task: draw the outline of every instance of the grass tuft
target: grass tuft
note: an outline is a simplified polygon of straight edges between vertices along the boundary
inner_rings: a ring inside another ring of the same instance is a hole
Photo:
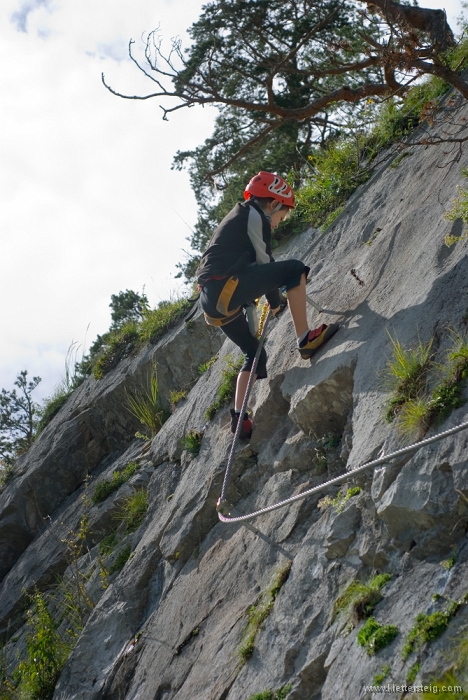
[[[130,392],[126,391],[126,408],[150,433],[149,437],[153,438],[158,433],[168,416],[166,412],[163,408],[160,401],[157,374],[157,367],[153,364],[147,380],[147,387],[140,391]]]
[[[184,399],[187,395],[187,390],[171,390],[170,393],[170,400],[171,410],[174,411],[178,403]]]
[[[417,346],[407,349],[402,346],[399,340],[388,334],[392,345],[392,357],[387,361],[386,376],[386,383],[392,394],[386,410],[386,418],[389,423],[397,416],[403,405],[411,400],[417,400],[425,388],[432,355],[432,339],[426,344],[419,342]]]
[[[126,524],[126,532],[129,533],[133,532],[139,528],[143,521],[149,506],[148,495],[146,489],[140,488],[135,490],[133,494],[129,496],[124,500],[115,517]]]
[[[203,433],[197,431],[192,428],[188,433],[182,440],[182,445],[184,450],[185,450],[194,456],[197,456],[200,450]]]
[[[335,498],[332,498],[328,495],[322,498],[318,503],[318,509],[325,509],[331,506],[334,508],[337,513],[341,513],[349,500],[351,498],[359,494],[363,490],[357,486],[356,487],[352,487],[344,491],[340,490]]]
[[[381,590],[392,578],[391,574],[378,574],[373,577],[367,582],[357,581],[353,581],[337,599],[334,604],[333,613],[334,618],[341,613],[345,613],[348,618],[352,618],[355,624],[360,620],[370,616],[376,606],[383,598]]]
[[[452,331],[452,346],[447,352],[446,363],[437,366],[432,363],[431,352],[432,340],[427,345],[419,344],[415,349],[405,350],[398,341],[392,339],[393,349],[393,356],[387,363],[387,382],[392,391],[386,410],[386,418],[389,422],[394,419],[400,432],[409,436],[414,435],[421,439],[431,425],[442,420],[454,409],[466,403],[461,393],[468,376],[468,337]],[[429,374],[430,369],[433,375],[431,392],[428,390]]]
[[[105,480],[98,483],[95,488],[91,500],[96,504],[103,502],[105,500],[131,478],[135,472],[139,469],[139,465],[135,462],[130,462],[122,471],[114,471],[113,476],[111,480]]]

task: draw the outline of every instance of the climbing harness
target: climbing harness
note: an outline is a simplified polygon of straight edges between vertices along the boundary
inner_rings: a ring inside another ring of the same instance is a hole
[[[225,483],[223,486],[222,496],[218,502],[217,510],[219,519],[225,523],[236,523],[249,520],[264,514],[281,508],[319,492],[324,490],[333,485],[341,483],[356,475],[385,463],[395,458],[417,450],[422,447],[430,444],[468,428],[468,421],[431,437],[366,463],[339,476],[327,481],[320,485],[307,490],[301,493],[274,504],[245,515],[230,517],[230,506],[222,498],[227,488],[226,478],[228,471],[226,468]]]

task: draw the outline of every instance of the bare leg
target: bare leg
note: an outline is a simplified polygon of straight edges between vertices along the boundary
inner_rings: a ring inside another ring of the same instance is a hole
[[[297,337],[301,336],[309,329],[306,312],[306,277],[303,273],[299,286],[289,289],[287,293],[289,309],[292,317]]]
[[[241,371],[238,375],[237,380],[235,400],[235,410],[240,412],[245,395],[250,374],[250,371]],[[257,375],[256,373],[255,379],[256,381]]]

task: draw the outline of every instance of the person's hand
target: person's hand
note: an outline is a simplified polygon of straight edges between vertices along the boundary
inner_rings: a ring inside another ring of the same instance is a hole
[[[282,310],[280,305],[274,309],[269,308],[273,316],[275,316]]]

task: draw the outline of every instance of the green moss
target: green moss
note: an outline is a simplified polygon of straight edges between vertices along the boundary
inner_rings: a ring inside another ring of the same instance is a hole
[[[412,684],[416,677],[421,667],[421,665],[419,662],[415,662],[410,668],[406,679],[408,684]]]
[[[451,556],[448,558],[440,562],[441,566],[448,570],[452,569],[455,564],[456,564],[458,556],[458,550],[455,546],[452,550]]]
[[[391,168],[389,169],[396,169],[405,157],[407,157],[413,155],[413,151],[404,150],[400,155],[396,157],[389,167]]]
[[[425,613],[421,613],[416,616],[414,626],[407,635],[402,652],[402,657],[405,662],[411,654],[419,649],[423,644],[432,642],[442,635],[448,627],[450,621],[460,607],[460,602],[452,601],[445,611],[437,611],[429,615]]]
[[[353,581],[337,599],[334,604],[333,615],[335,617],[341,613],[345,613],[349,616],[354,617],[356,621],[369,617],[372,613],[375,607],[382,599],[381,589],[392,579],[391,574],[378,574],[370,579],[369,582]]]
[[[391,625],[382,625],[371,616],[362,627],[357,636],[357,643],[364,648],[369,656],[373,656],[393,641],[399,632],[398,627]]]
[[[388,676],[390,672],[390,666],[384,666],[378,674],[376,674],[373,680],[373,685],[381,685],[383,682]]]
[[[423,700],[432,700],[436,696],[440,700],[468,700],[468,691],[464,689],[464,683],[454,672],[448,672],[441,678],[437,680],[432,680],[430,685],[431,689],[427,692],[423,692],[420,698]]]
[[[260,597],[256,603],[247,610],[248,622],[244,635],[244,640],[239,650],[239,654],[242,665],[252,656],[255,646],[255,640],[258,632],[262,624],[270,614],[273,608],[275,601],[291,570],[292,562],[289,562],[286,566],[281,569],[276,575],[271,585]]]
[[[98,483],[95,488],[92,497],[92,501],[96,504],[103,502],[105,500],[131,478],[132,475],[139,469],[139,465],[135,462],[129,462],[123,470],[119,471],[114,471],[113,476],[111,480],[104,480]]]
[[[341,513],[349,499],[360,494],[362,490],[360,487],[356,486],[357,487],[352,487],[343,492],[340,491],[336,497],[332,500],[332,504],[335,509],[337,513]]]

